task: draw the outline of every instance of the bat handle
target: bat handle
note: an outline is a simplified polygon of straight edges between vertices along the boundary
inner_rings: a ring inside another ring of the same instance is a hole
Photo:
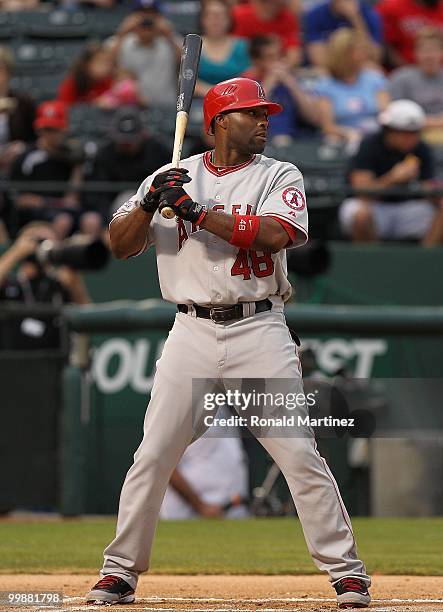
[[[180,162],[185,131],[186,129],[188,118],[188,113],[184,111],[178,111],[176,119],[176,125],[172,161],[172,167],[177,168]],[[171,219],[175,217],[175,211],[170,207],[166,207],[161,210],[161,214],[164,218]]]

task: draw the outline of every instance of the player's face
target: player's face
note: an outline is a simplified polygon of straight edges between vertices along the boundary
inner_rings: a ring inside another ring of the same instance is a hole
[[[227,139],[231,146],[238,150],[249,154],[256,153],[262,153],[266,145],[267,139],[267,132],[269,123],[267,107],[254,107],[252,108],[244,109],[226,114],[227,126]]]

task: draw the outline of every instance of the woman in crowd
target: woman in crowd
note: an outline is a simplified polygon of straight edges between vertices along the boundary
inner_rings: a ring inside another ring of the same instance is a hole
[[[114,65],[112,54],[104,47],[99,43],[91,43],[86,45],[78,57],[73,64],[70,72],[60,85],[58,96],[58,100],[62,102],[67,106],[78,103],[92,103],[110,89],[113,85]]]
[[[249,66],[249,60],[247,44],[245,40],[234,37],[230,34],[232,27],[231,14],[229,5],[221,0],[206,0],[202,5],[200,20],[203,43],[199,74],[199,80],[196,86],[196,95],[203,96],[216,83],[238,76]]]
[[[385,108],[389,101],[386,81],[382,74],[379,70],[367,66],[368,58],[366,44],[359,36],[357,32],[349,28],[339,28],[330,37],[327,49],[327,66],[329,74],[320,80],[316,87],[316,91],[319,96],[319,114],[320,124],[324,133],[328,137],[352,143],[358,141],[363,134],[375,130],[377,126],[376,118],[379,112]]]

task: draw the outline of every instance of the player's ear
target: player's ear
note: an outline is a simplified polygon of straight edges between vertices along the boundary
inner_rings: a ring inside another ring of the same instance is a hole
[[[225,124],[227,123],[225,114],[219,114],[215,116],[214,121],[214,127],[215,129],[215,125],[219,125],[222,129],[226,129],[227,125]]]

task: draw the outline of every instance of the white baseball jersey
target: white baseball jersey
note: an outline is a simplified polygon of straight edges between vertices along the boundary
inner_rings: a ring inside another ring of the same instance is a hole
[[[176,222],[166,219],[157,211],[153,216],[145,244],[138,255],[151,245],[155,245],[157,257],[159,280],[163,298],[174,303],[209,305],[235,304],[271,298],[276,307],[289,299],[292,289],[287,277],[286,253],[284,249],[274,254],[261,251],[245,251],[206,231],[180,218]],[[302,174],[292,163],[279,161],[260,155],[254,155],[250,161],[236,166],[217,168],[211,162],[211,153],[207,152],[182,160],[181,167],[188,169],[192,181],[183,186],[193,200],[205,205],[208,209],[232,214],[270,216],[286,224],[295,239],[288,246],[299,246],[305,243],[308,237],[308,219]],[[132,211],[147,192],[156,174],[170,168],[170,163],[146,178],[140,186],[136,194],[117,210],[112,221]]]

